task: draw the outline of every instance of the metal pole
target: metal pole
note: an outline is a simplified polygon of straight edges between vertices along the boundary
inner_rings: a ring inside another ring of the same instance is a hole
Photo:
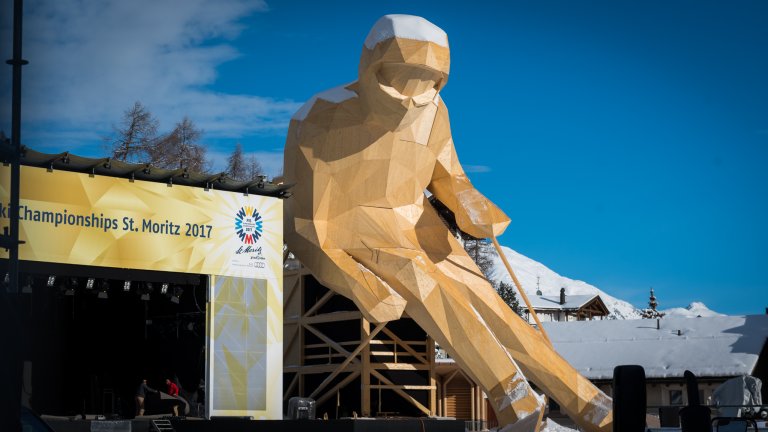
[[[14,0],[13,31],[13,58],[5,62],[12,66],[12,107],[11,142],[12,150],[9,160],[11,168],[10,183],[10,225],[9,233],[2,236],[2,246],[7,247],[9,252],[8,287],[2,294],[3,317],[8,325],[0,331],[4,332],[4,357],[8,363],[3,369],[4,381],[0,410],[0,430],[20,431],[22,375],[22,352],[23,328],[20,317],[19,304],[19,259],[18,255],[19,239],[19,190],[21,142],[20,138],[21,122],[21,68],[28,62],[22,59],[22,30],[23,0]]]
[[[21,68],[29,62],[22,59],[22,28],[23,0],[14,0],[13,40],[13,58],[5,62],[12,66],[12,107],[11,144],[13,152],[11,157],[10,202],[10,212],[9,217],[10,221],[9,256],[9,293],[18,294],[18,265],[19,225],[19,211],[20,188],[19,189],[21,142],[20,138],[21,128]]]

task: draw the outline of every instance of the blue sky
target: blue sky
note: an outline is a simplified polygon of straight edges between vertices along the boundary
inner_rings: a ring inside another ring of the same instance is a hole
[[[652,286],[663,308],[684,306],[695,299],[724,314],[763,313],[768,305],[768,226],[768,2],[762,1],[473,1],[268,1],[126,1],[26,0],[25,33],[24,117],[23,142],[44,152],[71,151],[91,157],[105,154],[101,139],[134,101],[142,101],[160,120],[165,131],[186,114],[206,131],[203,140],[219,169],[237,141],[260,158],[272,175],[279,171],[289,115],[314,93],[355,79],[363,39],[377,18],[390,12],[422,15],[448,32],[452,55],[451,77],[442,94],[450,111],[456,147],[473,183],[511,216],[513,223],[499,241],[565,275],[588,282],[642,307]],[[4,67],[0,83],[0,128],[9,131],[10,67]],[[10,58],[10,0],[1,0],[0,55]]]

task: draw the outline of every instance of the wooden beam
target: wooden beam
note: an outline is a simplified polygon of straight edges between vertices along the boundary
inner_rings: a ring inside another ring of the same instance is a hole
[[[405,348],[405,350],[418,360],[425,364],[428,364],[428,360],[421,354],[412,349],[408,344],[401,340],[398,336],[388,329],[384,329],[384,333],[393,339],[397,343]]]
[[[429,400],[429,406],[430,410],[433,414],[436,413],[437,401],[437,382],[435,372],[435,344],[434,340],[430,337],[426,340],[427,344],[426,348],[428,356],[429,362],[428,366],[429,376],[429,384],[434,388],[430,391]],[[433,355],[429,355],[430,352]]]
[[[341,388],[342,388],[348,384],[353,380],[360,375],[360,371],[358,370],[353,372],[343,380],[336,385],[323,395],[316,400],[316,404],[319,405],[323,403],[331,397],[336,395],[336,392]]]
[[[394,340],[378,339],[377,339],[371,341],[371,345],[381,345],[392,344],[396,342]],[[401,342],[412,346],[427,345],[426,341],[401,341]]]
[[[362,368],[361,371],[361,412],[364,417],[368,417],[371,416],[370,374],[371,365],[370,352],[370,346],[374,339],[370,339],[368,344],[366,344],[361,353]],[[361,319],[361,337],[367,337],[371,332],[369,320]]]
[[[429,385],[407,385],[385,384],[372,384],[370,387],[373,389],[385,389],[394,390],[398,389],[407,390],[434,390],[436,387]]]
[[[321,364],[319,365],[306,365],[302,366],[296,365],[285,366],[282,370],[286,373],[296,372],[300,372],[306,375],[326,373],[330,373],[334,371],[339,364]],[[352,364],[347,367],[348,370],[360,370],[360,364]]]
[[[345,349],[340,345],[336,342],[332,340],[327,336],[310,325],[304,323],[303,327],[308,330],[322,340],[327,343],[338,352],[349,356],[350,352]],[[353,358],[353,362],[356,364],[358,363],[356,359]]]
[[[336,358],[344,358],[348,357],[344,354],[338,353],[331,353],[327,354],[305,355],[304,358],[306,360],[318,359],[329,358],[327,359]]]
[[[319,343],[315,344],[308,344],[304,345],[305,349],[322,348],[327,348],[329,345],[325,343]],[[356,346],[361,342],[358,340],[354,341],[348,341],[338,342],[339,345],[344,346],[348,345],[351,346]]]
[[[330,289],[326,294],[321,297],[318,301],[316,301],[312,307],[306,311],[305,311],[303,315],[305,318],[311,316],[320,308],[331,298],[336,294]]]
[[[293,298],[296,292],[298,292],[297,286],[300,279],[300,277],[297,273],[296,275],[292,275],[284,277],[283,282],[284,280],[284,291],[287,295],[283,299],[284,304],[289,303]]]
[[[417,400],[403,390],[399,388],[394,388],[390,390],[392,390],[399,395],[405,399],[428,416],[432,415],[428,408],[423,405]],[[385,377],[375,370],[371,370],[371,374],[377,377],[380,381],[393,386],[393,383]]]
[[[300,372],[296,372],[294,377],[284,391],[284,395],[283,400],[288,400],[289,396],[299,380]]]
[[[313,398],[323,390],[339,373],[343,371],[346,366],[350,364],[350,362],[354,361],[358,363],[356,357],[363,349],[371,339],[383,329],[386,323],[380,323],[374,329],[358,346],[352,353],[349,353],[347,358],[327,377],[321,383],[312,393],[309,397]]]
[[[431,369],[429,365],[416,364],[410,363],[388,363],[371,363],[371,367],[376,369],[399,370],[427,370]]]
[[[287,340],[284,344],[284,351],[283,349],[284,356],[288,353],[289,353],[294,344],[298,339],[299,338],[298,336],[300,332],[300,328],[297,324],[295,331],[291,332],[292,334]],[[286,323],[284,321],[284,329]]]
[[[342,321],[359,320],[362,316],[361,312],[357,311],[347,311],[343,312],[337,312],[301,318],[301,324],[312,324],[321,323]]]

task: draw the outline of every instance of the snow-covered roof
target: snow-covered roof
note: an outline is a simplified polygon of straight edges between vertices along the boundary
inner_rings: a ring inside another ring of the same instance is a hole
[[[533,296],[529,298],[532,307],[536,310],[550,309],[559,310],[576,310],[582,307],[597,297],[597,294],[586,295],[567,295],[564,304],[560,304],[560,300],[559,296]]]
[[[750,315],[746,316],[723,316],[694,318],[668,317],[659,320],[660,330],[656,328],[657,320],[615,320],[556,322],[547,322],[543,324],[557,351],[584,376],[590,379],[612,379],[614,367],[618,365],[635,364],[643,366],[647,378],[661,378],[682,377],[686,369],[701,377],[727,377],[753,373],[759,356],[768,336],[768,315]]]
[[[376,23],[369,33],[365,41],[366,48],[373,49],[380,42],[396,37],[403,39],[407,39],[432,42],[444,47],[448,47],[448,41],[446,33],[441,29],[425,19],[421,17],[410,15],[392,14],[381,17]]]

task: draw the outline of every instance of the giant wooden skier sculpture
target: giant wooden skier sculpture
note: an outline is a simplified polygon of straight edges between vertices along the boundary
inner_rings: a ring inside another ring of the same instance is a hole
[[[500,298],[427,201],[423,190],[427,189],[454,212],[461,230],[480,238],[500,235],[510,221],[505,214],[472,186],[459,163],[452,139],[447,110],[438,93],[448,80],[449,51],[446,33],[421,17],[402,15],[382,16],[365,40],[357,81],[316,95],[297,112],[290,124],[285,152],[285,180],[296,183],[293,197],[286,201],[286,239],[289,247],[322,283],[353,300],[368,320],[379,323],[399,318],[404,311],[432,336],[486,392],[502,424],[514,424],[513,430],[533,431],[544,400],[530,388],[527,378],[560,403],[561,407],[586,431],[610,431],[612,401],[562,359],[531,326],[518,317]]]

